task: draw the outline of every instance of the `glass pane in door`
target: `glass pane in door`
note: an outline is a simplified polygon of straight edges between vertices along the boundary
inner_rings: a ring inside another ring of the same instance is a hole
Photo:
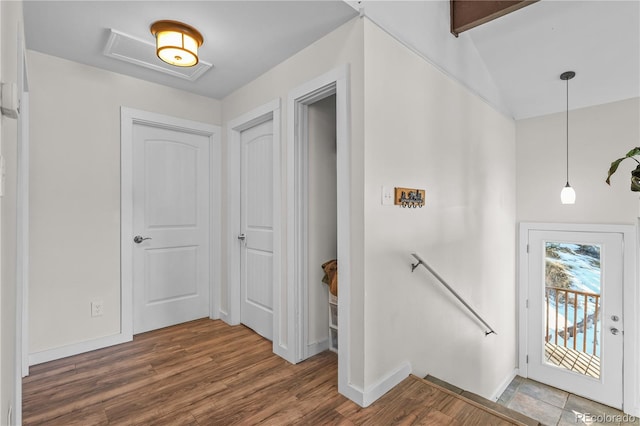
[[[544,342],[546,363],[594,378],[600,378],[600,337],[601,332],[600,313],[602,307],[601,288],[601,246],[594,244],[581,244],[557,242],[545,242],[545,331]]]

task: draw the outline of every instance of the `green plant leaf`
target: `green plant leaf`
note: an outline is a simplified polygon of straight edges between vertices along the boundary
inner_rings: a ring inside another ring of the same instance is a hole
[[[636,155],[640,155],[640,147],[636,147],[634,148],[628,152],[625,157],[620,158],[612,162],[610,167],[606,181],[606,183],[610,185],[610,179],[612,175],[616,172],[618,168],[620,163],[627,158],[630,158]]]

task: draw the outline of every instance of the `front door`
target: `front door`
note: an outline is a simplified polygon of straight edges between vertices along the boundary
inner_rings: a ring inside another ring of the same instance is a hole
[[[209,148],[209,138],[203,135],[149,125],[134,123],[133,131],[133,233],[131,243],[133,247],[133,289],[134,333],[139,333],[204,317],[209,316]]]
[[[527,373],[530,378],[617,408],[622,408],[623,393],[623,237],[622,233],[551,231],[529,229],[528,234],[528,271],[527,352],[528,356]]]
[[[241,241],[241,322],[269,340],[273,339],[273,183],[273,118],[241,132],[241,233],[239,237]]]

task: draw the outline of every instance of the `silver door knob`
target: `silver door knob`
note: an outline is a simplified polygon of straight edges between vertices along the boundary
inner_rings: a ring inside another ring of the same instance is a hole
[[[619,317],[616,315],[612,315],[611,318],[611,320],[615,322],[619,321]]]
[[[133,241],[138,244],[142,243],[145,240],[149,240],[153,238],[149,237],[143,237],[139,235],[138,235],[134,237]]]
[[[243,233],[239,235],[238,235],[237,239],[243,241],[246,239],[246,235]]]
[[[613,327],[611,327],[610,330],[611,334],[616,335],[620,334],[619,333],[619,330],[617,328]]]

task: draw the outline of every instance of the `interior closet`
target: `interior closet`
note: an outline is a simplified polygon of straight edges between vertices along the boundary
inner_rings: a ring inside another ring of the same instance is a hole
[[[330,306],[329,286],[321,281],[325,273],[322,266],[326,262],[337,258],[337,208],[336,129],[336,96],[332,95],[314,103],[308,107],[308,253],[308,275],[307,343],[308,347],[337,349],[337,302]]]

